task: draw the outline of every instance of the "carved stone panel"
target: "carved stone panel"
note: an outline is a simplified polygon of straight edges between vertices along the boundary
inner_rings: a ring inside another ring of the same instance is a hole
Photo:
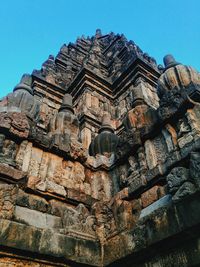
[[[175,167],[169,174],[168,173],[167,180],[169,191],[172,195],[173,196],[172,199],[174,201],[178,201],[183,198],[194,193],[196,190],[195,186],[189,176],[189,170],[183,167]]]

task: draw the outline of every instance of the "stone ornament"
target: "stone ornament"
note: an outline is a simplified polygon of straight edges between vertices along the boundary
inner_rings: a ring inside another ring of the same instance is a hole
[[[177,167],[173,169],[172,170],[169,175],[168,173],[167,180],[169,191],[172,195],[173,196],[172,199],[173,201],[177,201],[189,195],[193,194],[196,190],[195,186],[189,176],[189,170],[183,167]]]
[[[89,148],[89,152],[91,156],[95,156],[98,154],[104,155],[108,155],[108,156],[116,151],[116,148],[118,144],[118,139],[117,135],[114,134],[114,131],[110,124],[111,124],[110,120],[110,116],[109,114],[105,114],[103,117],[102,121],[102,125],[100,129],[99,128],[99,133],[91,144]]]
[[[160,96],[161,96],[166,92],[170,90],[172,90],[176,88],[180,90],[187,88],[190,84],[196,85],[200,85],[200,76],[198,72],[194,69],[191,67],[182,65],[181,63],[176,62],[173,56],[171,55],[166,55],[163,60],[165,66],[163,74],[160,77],[158,81],[158,91]]]
[[[78,140],[79,128],[79,123],[77,118],[74,114],[73,108],[72,105],[72,99],[71,95],[67,94],[65,95],[64,95],[62,104],[57,114],[50,120],[49,129],[49,135],[52,140],[52,145],[68,151],[70,150],[70,143],[72,138]]]

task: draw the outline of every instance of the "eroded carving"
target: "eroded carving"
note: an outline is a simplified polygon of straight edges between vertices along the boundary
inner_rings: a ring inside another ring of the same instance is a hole
[[[76,208],[76,209],[68,207],[64,212],[62,220],[63,220],[63,224],[64,228],[60,231],[68,235],[81,237],[87,239],[96,239],[96,235],[95,231],[96,225],[96,219],[92,214],[91,216],[88,210],[83,204],[79,204]]]
[[[193,194],[196,190],[195,186],[190,179],[189,174],[189,170],[183,167],[177,167],[173,169],[172,170],[169,175],[168,173],[167,180],[168,185],[169,189],[169,192],[173,195],[172,199],[174,200],[172,201],[177,201],[189,195]]]
[[[78,120],[74,113],[72,105],[72,97],[68,94],[64,96],[62,105],[61,106],[59,110],[57,115],[51,120],[50,125],[50,136],[52,136],[53,140],[53,145],[64,147],[65,146],[70,145],[70,138],[73,138],[78,139],[79,128],[78,127]],[[67,151],[69,148],[66,147]]]
[[[27,118],[24,113],[12,112],[0,112],[0,128],[2,131],[6,131],[14,135],[19,138],[27,138],[29,134],[30,127]]]
[[[6,139],[5,135],[1,134],[0,135],[0,163],[4,163],[9,165],[14,166],[16,165],[15,159],[16,155],[17,144],[13,141],[12,140]]]
[[[38,104],[34,98],[33,94],[32,83],[32,76],[27,74],[23,75],[21,80],[19,84],[15,87],[12,94],[8,95],[8,105],[7,103],[8,108],[12,111],[24,112],[29,118],[33,120],[37,118],[37,115],[39,111],[39,107]]]
[[[191,178],[194,182],[196,186],[200,188],[200,152],[192,152],[190,155],[190,172]]]

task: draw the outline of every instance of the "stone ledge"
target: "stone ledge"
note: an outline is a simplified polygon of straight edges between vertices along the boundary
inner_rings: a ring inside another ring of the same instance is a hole
[[[123,262],[123,258],[129,259],[131,256],[133,264],[139,253],[147,255],[151,252],[156,253],[156,246],[159,249],[163,242],[170,244],[175,236],[180,237],[175,241],[180,243],[187,239],[198,238],[198,234],[195,236],[195,229],[200,228],[200,191],[174,204],[170,204],[165,207],[161,207],[146,215],[141,217],[135,228],[129,231],[122,232],[107,240],[104,246],[104,265],[102,263],[101,247],[99,241],[85,240],[79,238],[56,233],[53,229],[42,229],[3,219],[0,220],[0,244],[4,246],[42,255],[49,255],[58,258],[63,258],[74,262],[91,266],[105,266],[111,264],[111,266],[125,266]],[[120,265],[116,262],[120,260]]]
[[[12,183],[25,182],[27,175],[28,174],[24,172],[16,169],[6,164],[4,164],[0,163],[0,180],[4,180]]]
[[[139,264],[134,265],[134,261],[138,260],[138,256],[141,252],[143,256],[142,262],[144,263],[144,255],[147,255],[151,253],[155,254],[163,242],[170,244],[176,235],[176,242],[181,244],[185,240],[193,238],[200,238],[199,232],[200,224],[200,192],[199,192],[187,197],[176,203],[168,206],[159,208],[146,216],[140,219],[135,228],[130,231],[120,233],[120,234],[108,240],[104,248],[105,253],[104,262],[104,266],[110,265],[111,266],[127,266],[125,261],[131,258],[132,266],[138,266]],[[122,261],[125,256],[126,260]],[[200,265],[200,257],[198,262]],[[154,247],[153,251],[150,250]]]
[[[32,226],[28,226],[23,224],[14,222],[9,220],[1,219],[0,222],[0,243],[1,245],[9,248],[22,250],[31,253],[35,253],[41,255],[45,255],[52,256],[57,258],[59,263],[59,257],[61,261],[64,259],[67,261],[71,261],[75,264],[88,264],[91,266],[102,266],[101,261],[101,254],[100,243],[89,240],[83,240],[56,233],[51,229],[40,229]]]

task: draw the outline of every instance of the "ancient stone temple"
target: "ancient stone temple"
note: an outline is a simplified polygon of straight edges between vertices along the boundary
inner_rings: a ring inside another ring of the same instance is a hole
[[[56,57],[50,56],[43,64],[41,70],[34,70],[32,74],[25,74],[13,91],[1,100],[0,105],[0,266],[6,267],[21,266],[37,267],[64,266],[70,267],[78,266],[167,267],[200,266],[200,74],[191,67],[182,65],[170,55],[164,56],[164,66],[158,66],[154,58],[145,53],[132,41],[128,41],[123,35],[113,34],[102,35],[101,31],[97,30],[95,36],[78,38],[76,42],[63,46]]]

